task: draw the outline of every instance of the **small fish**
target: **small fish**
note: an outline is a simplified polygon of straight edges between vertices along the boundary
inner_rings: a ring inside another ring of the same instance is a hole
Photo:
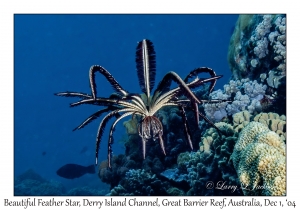
[[[46,155],[46,151],[43,151],[42,154],[42,156],[45,156]]]
[[[95,172],[95,168],[94,164],[93,164],[89,166],[83,166],[76,164],[66,164],[57,170],[57,175],[67,179],[71,179],[78,178],[82,176],[87,173],[94,174]]]
[[[85,145],[80,152],[80,154],[81,154],[85,153],[88,149],[87,145],[86,147]]]

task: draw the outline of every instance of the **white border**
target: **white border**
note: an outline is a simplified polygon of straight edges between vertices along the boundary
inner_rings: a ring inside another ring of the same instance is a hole
[[[287,197],[269,198],[287,203],[286,199],[290,201],[296,201],[296,206],[300,205],[299,200],[296,199],[296,192],[299,188],[299,182],[297,178],[299,175],[299,162],[297,157],[299,148],[299,125],[298,121],[300,116],[298,111],[299,107],[299,77],[299,49],[299,18],[296,4],[287,1],[261,0],[242,1],[238,0],[230,1],[215,1],[211,0],[207,1],[165,1],[159,0],[143,1],[134,1],[130,0],[122,1],[91,1],[87,0],[83,1],[69,1],[55,0],[47,1],[27,0],[28,1],[17,0],[11,1],[5,0],[0,1],[0,32],[0,89],[1,93],[0,126],[1,138],[0,151],[1,177],[0,181],[1,191],[0,202],[2,207],[5,198],[12,200],[19,200],[23,197],[13,197],[13,93],[13,14],[18,13],[198,13],[233,13],[237,14],[246,13],[287,13],[287,47],[288,51],[287,68],[287,97],[288,101],[287,114],[287,146],[288,150],[287,155],[288,162]],[[71,197],[71,199],[78,200],[84,199],[79,197]],[[103,197],[94,198],[90,200],[103,200]],[[139,197],[143,200],[149,200],[152,198]],[[170,200],[175,200],[179,198],[171,197]],[[64,200],[67,197],[62,197],[58,199]],[[221,196],[215,199],[222,200]],[[51,198],[45,197],[46,201]],[[202,199],[212,199],[210,197]],[[258,200],[265,199],[259,197]],[[121,200],[124,198],[115,198]]]

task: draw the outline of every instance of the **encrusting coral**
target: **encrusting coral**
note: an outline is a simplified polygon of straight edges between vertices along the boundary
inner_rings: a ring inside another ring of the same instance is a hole
[[[258,122],[250,122],[241,132],[234,148],[231,158],[233,160],[233,164],[237,172],[240,182],[241,182],[244,195],[258,195],[281,196],[286,194],[286,164],[285,166],[286,159],[285,144],[277,134],[269,129],[266,125]]]

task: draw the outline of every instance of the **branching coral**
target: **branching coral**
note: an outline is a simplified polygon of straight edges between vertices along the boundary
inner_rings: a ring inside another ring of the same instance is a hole
[[[286,173],[285,160],[286,162],[285,144],[275,132],[270,131],[266,125],[258,122],[250,122],[241,132],[231,157],[241,183],[243,187],[243,191],[245,195],[286,195]]]
[[[190,186],[187,195],[241,195],[241,191],[222,190],[212,189],[207,189],[206,185],[209,180],[216,184],[222,182],[232,185],[239,186],[239,183],[234,169],[232,164],[229,160],[231,154],[233,150],[234,145],[237,138],[233,136],[234,132],[232,125],[221,122],[215,125],[221,130],[224,135],[220,137],[217,131],[213,128],[208,129],[203,136],[199,145],[200,146],[200,150],[196,152],[187,152],[179,154],[177,161],[179,170],[177,171],[177,177],[185,177]]]
[[[130,169],[125,175],[124,180],[123,178],[119,185],[112,189],[110,193],[108,195],[116,196],[117,195],[124,195],[128,196],[133,195],[137,196],[156,195],[168,195],[167,192],[168,186],[167,186],[157,178],[155,174],[150,173],[140,169],[134,170],[136,169]]]
[[[260,100],[264,97],[267,86],[260,84],[255,80],[250,82],[248,79],[236,80],[238,81],[231,80],[228,84],[224,85],[224,89],[222,92],[221,90],[213,91],[210,95],[211,99],[220,98],[226,100],[230,99],[234,95],[232,103],[225,102],[214,104],[207,103],[203,106],[207,117],[213,121],[218,122],[222,120],[222,118],[233,115],[236,113],[246,110],[248,110],[251,114],[254,113],[260,112],[262,109],[261,105]]]
[[[242,157],[245,163],[251,162],[260,163],[259,168],[254,170],[261,170],[265,174],[270,173],[269,166],[276,167],[280,170],[273,175],[279,174],[282,167],[283,160],[277,160],[272,162],[274,159],[272,155],[276,152],[273,147],[280,146],[282,141],[278,137],[276,133],[272,132],[265,126],[253,129],[253,131],[248,132],[247,136],[241,140],[235,145],[238,139],[239,134],[243,128],[253,121],[267,122],[275,129],[280,130],[279,127],[285,123],[285,116],[279,116],[269,113],[262,113],[257,115],[253,115],[248,111],[243,111],[232,115],[232,124],[221,122],[215,124],[222,133],[221,137],[214,127],[207,129],[200,138],[199,150],[191,152],[183,152],[182,148],[186,145],[182,139],[173,133],[168,133],[167,140],[172,147],[169,152],[170,156],[164,158],[155,156],[150,149],[149,156],[142,164],[138,160],[134,161],[136,169],[131,171],[127,170],[122,176],[113,176],[117,181],[109,195],[179,195],[243,195],[242,188],[235,190],[230,190],[207,189],[206,184],[209,180],[216,184],[224,182],[229,185],[240,187],[242,181],[242,187],[249,183],[249,187],[258,186],[263,185],[269,188],[264,191],[255,191],[256,194],[260,194],[277,195],[281,189],[283,183],[283,179],[281,175],[276,178],[264,179],[255,177],[251,179],[253,166],[245,166],[241,167],[247,172],[240,176],[233,165],[240,165],[242,160],[238,158],[234,158],[232,154],[235,146],[235,151],[236,157]],[[176,127],[176,116],[176,110],[166,110],[162,110],[161,117],[165,118],[167,123],[171,125],[170,128]],[[261,152],[266,151],[270,151],[269,157],[261,156],[250,155],[257,150]],[[240,84],[232,82],[231,90],[235,91],[239,89],[241,84],[245,87],[240,81]],[[254,142],[252,134],[259,131],[260,142]],[[177,164],[170,160],[171,156],[177,157]],[[275,126],[271,121],[277,122],[280,118],[281,122]],[[243,152],[250,144],[252,145],[247,152]],[[270,189],[272,184],[276,186],[276,189]],[[248,92],[251,96],[251,91],[243,90]],[[256,180],[254,184],[250,180]],[[251,97],[258,97],[255,94]],[[121,169],[121,164],[117,166]],[[173,118],[169,113],[171,111]],[[267,180],[262,183],[261,180]],[[123,162],[121,161],[112,161],[115,162]],[[158,190],[159,187],[162,191]]]

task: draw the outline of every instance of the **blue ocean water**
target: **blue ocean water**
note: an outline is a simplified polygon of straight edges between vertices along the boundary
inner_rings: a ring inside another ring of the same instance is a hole
[[[88,74],[90,66],[97,64],[107,69],[124,88],[130,92],[140,92],[135,65],[135,53],[137,42],[143,39],[150,39],[155,45],[157,66],[156,85],[168,71],[174,71],[183,77],[195,68],[206,66],[214,69],[218,75],[225,75],[217,82],[216,89],[222,88],[224,84],[228,82],[231,74],[227,61],[227,52],[230,38],[238,15],[23,15],[14,15],[14,166],[14,173],[15,177],[23,173],[28,169],[32,169],[46,179],[59,181],[67,188],[86,186],[97,188],[108,187],[102,183],[96,174],[87,174],[77,179],[70,180],[59,177],[56,173],[57,169],[68,163],[74,163],[88,166],[95,162],[95,139],[100,119],[93,122],[81,130],[73,132],[72,129],[81,123],[89,116],[100,108],[93,106],[83,106],[70,108],[69,104],[77,99],[57,97],[54,93],[65,91],[74,91],[90,93]],[[115,133],[114,154],[123,153],[122,136],[126,133],[120,122]],[[108,97],[113,90],[103,77],[97,75],[96,80],[98,88],[98,95]],[[100,147],[99,160],[105,160],[107,156],[107,132],[103,137]]]

